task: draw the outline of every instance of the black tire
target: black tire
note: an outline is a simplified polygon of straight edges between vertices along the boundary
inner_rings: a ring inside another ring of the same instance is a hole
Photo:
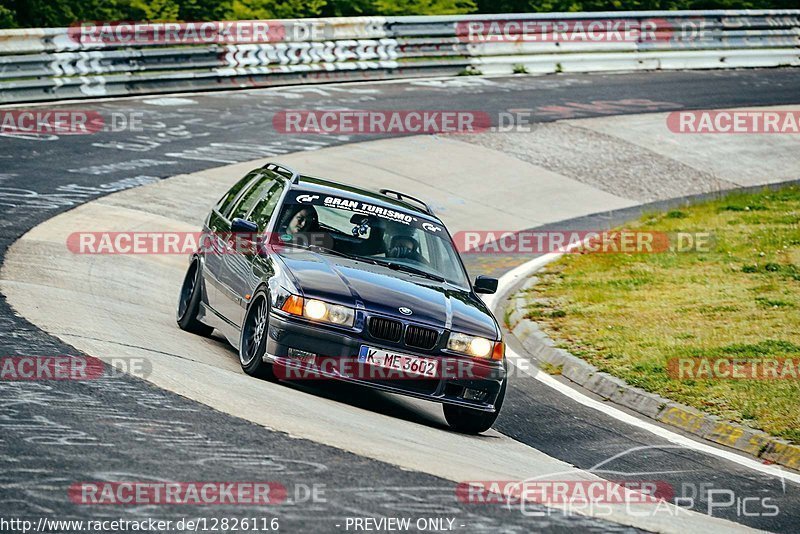
[[[206,337],[212,333],[213,327],[207,325],[199,321],[197,317],[202,299],[201,268],[200,261],[194,260],[188,269],[181,288],[177,310],[177,324],[182,330]]]
[[[263,357],[265,353],[269,326],[269,298],[265,291],[259,290],[251,300],[242,325],[239,347],[239,357],[242,368],[246,374],[272,381],[277,380],[272,363],[263,361]]]
[[[498,417],[505,397],[507,378],[503,383],[496,403],[494,412],[488,412],[447,404],[443,404],[443,410],[444,416],[448,424],[452,429],[462,433],[479,434],[490,429]]]

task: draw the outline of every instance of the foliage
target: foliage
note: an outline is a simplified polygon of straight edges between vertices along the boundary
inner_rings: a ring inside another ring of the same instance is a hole
[[[381,15],[404,15],[427,14],[447,15],[469,13],[476,11],[477,7],[473,0],[374,0],[374,6]]]
[[[797,0],[0,0],[0,28],[27,27],[61,27],[84,21],[109,21],[134,20],[167,21],[171,20],[190,21],[349,16],[387,15],[446,15],[470,13],[518,13],[634,10],[797,8]]]
[[[16,13],[10,9],[1,4],[0,5],[0,28],[12,28],[16,26]]]
[[[264,19],[294,18],[315,17],[321,15],[322,9],[325,5],[325,0],[233,0],[229,19],[241,20]]]

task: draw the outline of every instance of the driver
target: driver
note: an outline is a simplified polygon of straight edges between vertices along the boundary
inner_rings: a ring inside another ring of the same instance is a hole
[[[404,235],[396,235],[391,240],[390,247],[386,254],[387,258],[392,258],[407,259],[418,262],[423,263],[424,261],[419,251],[419,243],[413,237]]]

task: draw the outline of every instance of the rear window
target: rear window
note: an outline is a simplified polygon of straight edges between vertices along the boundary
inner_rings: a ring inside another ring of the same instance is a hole
[[[249,173],[232,187],[218,202],[216,208],[218,212],[227,218],[239,194],[244,188],[247,185],[257,177],[260,173],[260,171],[254,171]]]

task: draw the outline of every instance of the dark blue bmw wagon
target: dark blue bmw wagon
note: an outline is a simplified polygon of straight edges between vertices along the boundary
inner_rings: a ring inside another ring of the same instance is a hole
[[[249,173],[222,196],[205,221],[201,248],[192,257],[180,293],[176,319],[181,329],[207,336],[216,328],[237,348],[244,372],[268,379],[330,378],[441,403],[448,423],[456,430],[477,434],[491,428],[503,403],[507,383],[505,349],[498,322],[477,294],[496,292],[498,280],[480,275],[472,284],[446,228],[423,201],[393,190],[371,191],[304,175],[273,162]]]

